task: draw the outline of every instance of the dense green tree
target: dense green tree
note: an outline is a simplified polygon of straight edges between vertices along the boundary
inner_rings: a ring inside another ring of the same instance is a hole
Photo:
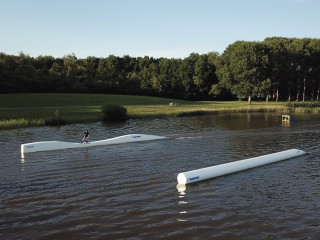
[[[200,55],[196,62],[194,71],[194,75],[193,80],[194,80],[194,84],[197,88],[197,92],[201,95],[201,98],[207,98],[213,84],[217,82],[217,78],[215,72],[215,66],[209,62],[208,55],[206,54],[202,54],[204,55]]]
[[[311,41],[309,43],[309,48],[311,49],[310,54],[310,69],[311,69],[310,73],[310,77],[312,81],[311,101],[315,100],[314,99],[314,95],[316,94],[316,99],[318,102],[320,95],[319,97],[320,93],[320,39],[311,39]]]
[[[76,77],[77,71],[77,59],[75,55],[73,54],[71,54],[63,57],[64,67],[67,78],[71,79],[72,80]]]
[[[169,92],[169,96],[173,96],[176,98],[184,98],[185,94],[184,89],[182,82],[180,78],[180,72],[179,74],[180,65],[182,64],[183,60],[181,59],[170,59],[170,71],[169,76],[170,74],[169,88],[170,88]]]
[[[193,79],[195,71],[195,67],[199,54],[193,53],[191,53],[188,57],[183,60],[179,68],[179,77],[181,80],[182,84],[184,88],[185,96],[185,98],[190,99],[195,99],[197,94],[196,89],[196,87],[194,83],[194,79]]]
[[[192,100],[207,99],[222,99],[247,98],[250,104],[251,97],[264,98],[268,101],[270,96],[275,96],[275,102],[279,99],[298,100],[319,100],[320,96],[320,39],[303,39],[272,37],[260,42],[239,41],[230,45],[221,55],[215,52],[200,55],[196,53],[192,53],[184,59],[152,58],[147,56],[134,58],[127,55],[120,57],[111,55],[104,58],[88,57],[84,59],[78,59],[73,53],[60,58],[54,58],[50,56],[41,56],[34,58],[21,52],[17,56],[0,53],[0,93],[37,92],[77,92],[100,93],[137,94],[156,96],[182,98]]]
[[[37,91],[38,86],[34,84],[36,83],[34,82],[35,74],[35,69],[33,65],[34,59],[28,55],[23,53],[24,52],[20,52],[18,56],[15,58],[16,62],[16,65],[13,71],[13,80],[15,83],[18,92],[22,92],[27,91],[25,92],[33,91]]]
[[[311,78],[312,66],[311,59],[312,49],[309,47],[311,39],[293,39],[291,43],[288,47],[291,55],[290,60],[292,75],[291,73],[293,85],[297,86],[296,93],[296,101],[299,101],[302,97],[302,101],[305,101],[307,92],[307,89],[310,93],[312,86],[311,88],[312,82]]]
[[[217,72],[220,81],[220,85],[228,89],[240,99],[247,97],[249,105],[251,102],[252,95],[258,95],[267,90],[268,89],[260,89],[264,86],[269,86],[266,84],[262,84],[262,82],[267,80],[268,76],[269,60],[268,53],[269,55],[269,49],[265,44],[257,42],[251,42],[239,41],[228,46],[228,47],[222,55],[222,59],[217,67],[219,69]],[[217,86],[215,89],[219,89]]]
[[[269,57],[271,66],[269,70],[270,71],[268,75],[270,76],[272,92],[276,99],[277,103],[279,99],[279,95],[287,95],[287,92],[290,92],[292,87],[292,83],[289,78],[290,74],[290,63],[288,60],[289,56],[289,52],[288,47],[291,43],[293,39],[278,37],[271,38],[266,38],[264,41],[270,49]]]
[[[65,80],[66,79],[65,72],[64,63],[63,59],[59,58],[57,59],[55,59],[55,61],[52,65],[50,69],[49,68],[50,80],[51,80],[49,84],[51,87],[51,91],[49,92],[67,92],[72,90],[66,85]]]
[[[17,65],[16,58],[18,57],[11,55],[7,55],[3,53],[0,53],[0,86],[1,84],[0,92],[2,93],[6,93],[17,92],[17,88],[15,80],[13,74],[15,69]]]

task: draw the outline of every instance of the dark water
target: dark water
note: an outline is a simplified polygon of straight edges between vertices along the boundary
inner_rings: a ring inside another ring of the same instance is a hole
[[[58,128],[48,127],[1,131],[0,187],[0,239],[320,239],[320,183],[319,160],[320,116],[315,115],[296,117],[297,121],[290,126],[281,126],[281,115],[261,114],[234,114],[181,118],[133,120],[123,124],[113,125],[104,125],[100,123],[85,125],[71,125]],[[311,153],[305,156],[189,185],[182,191],[177,191],[177,173],[186,171],[289,149],[297,148]],[[80,135],[87,127],[91,133],[90,137],[91,141],[133,133],[142,133],[168,136],[168,139],[155,141],[79,149],[33,153],[26,155],[25,159],[20,159],[20,144],[34,141],[57,140],[77,142],[81,139]]]

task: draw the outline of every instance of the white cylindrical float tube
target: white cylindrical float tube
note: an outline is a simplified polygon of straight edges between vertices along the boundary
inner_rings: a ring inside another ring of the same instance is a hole
[[[242,160],[223,164],[190,171],[186,172],[179,173],[177,177],[178,184],[187,184],[204,180],[224,175],[229,174],[248,169],[268,164],[288,159],[300,156],[306,154],[306,152],[301,150],[295,149],[292,149],[284,151],[270,154],[252,158]]]

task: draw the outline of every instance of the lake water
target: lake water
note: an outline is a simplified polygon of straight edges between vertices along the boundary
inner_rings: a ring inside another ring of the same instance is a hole
[[[47,127],[1,131],[0,187],[0,239],[177,239],[320,239],[320,174],[319,159],[320,117],[316,115],[296,116],[296,121],[289,126],[282,126],[281,115],[258,113],[240,113],[193,117],[133,120],[122,124],[106,125],[101,123],[69,125],[57,128]],[[177,190],[177,173],[280,151],[297,148],[311,153],[301,157],[209,180],[188,185],[185,190]],[[99,140],[131,133],[140,133],[160,135],[169,137],[163,140],[79,149],[42,152],[27,154],[23,160],[20,156],[20,144],[37,141],[55,140],[79,142],[82,134],[87,128],[90,132],[90,141]]]

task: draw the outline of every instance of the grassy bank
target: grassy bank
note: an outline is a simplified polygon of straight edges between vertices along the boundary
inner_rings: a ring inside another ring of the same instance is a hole
[[[101,106],[105,103],[119,103],[127,108],[129,118],[155,117],[172,116],[184,116],[210,114],[221,112],[272,112],[287,113],[287,110],[304,112],[298,108],[288,108],[284,102],[276,103],[254,102],[249,106],[246,101],[230,101],[226,102],[208,101],[187,101],[163,98],[139,96],[117,95],[89,94],[0,94],[0,129],[13,128],[31,126],[39,126],[46,125],[54,115],[57,109],[62,118],[68,123],[87,123],[102,120]],[[174,107],[167,105],[171,102],[177,102],[181,105]],[[315,111],[319,112],[319,107],[311,111]]]
[[[168,102],[175,101],[177,100],[171,99],[152,97],[139,96],[123,95],[101,94],[75,94],[61,93],[57,94],[49,93],[44,94],[0,94],[0,108],[11,108],[40,107],[51,107],[55,108],[57,107],[80,106],[101,106],[103,103],[112,102],[127,106],[134,105],[155,105],[168,104]],[[178,100],[179,102],[184,103],[189,101]]]
[[[177,100],[172,99],[138,96],[116,95],[94,94],[0,94],[0,129],[30,126],[41,126],[46,124],[54,115],[57,109],[61,117],[66,120],[67,123],[84,123],[98,121],[102,120],[101,106],[106,103],[117,103],[127,107],[136,106],[132,108],[146,106],[167,106],[169,102],[175,101]],[[184,101],[178,101],[183,105],[190,102]],[[129,117],[132,117],[129,110],[128,112]],[[197,104],[195,101],[193,104]]]

